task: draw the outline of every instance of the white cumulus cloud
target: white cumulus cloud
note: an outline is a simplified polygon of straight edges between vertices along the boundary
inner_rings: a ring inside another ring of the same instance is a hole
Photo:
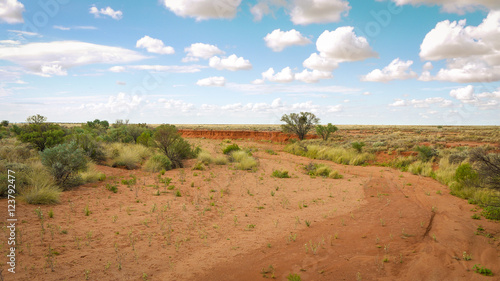
[[[267,46],[276,52],[281,52],[285,48],[290,46],[299,45],[306,45],[312,43],[312,41],[304,36],[298,31],[294,29],[287,31],[281,31],[280,29],[276,29],[264,37],[264,42],[265,40]]]
[[[196,61],[197,61],[201,58],[204,59],[208,59],[216,55],[224,54],[224,51],[220,50],[217,46],[208,44],[200,43],[194,43],[184,49],[184,50],[187,54],[187,55],[184,59],[183,57],[183,62]]]
[[[193,17],[198,21],[210,19],[230,19],[234,18],[237,12],[239,6],[242,0],[225,0],[221,1],[203,0],[164,0],[160,2],[162,2],[165,7],[174,13],[178,16],[185,17]]]
[[[342,0],[295,0],[291,9],[290,13],[291,19],[294,24],[306,25],[316,23],[327,23],[336,22],[340,21],[342,15],[347,15],[350,9],[349,2]]]
[[[500,10],[497,11],[490,11],[487,17],[477,26],[466,26],[466,20],[455,21],[451,22],[447,20],[438,23],[425,37],[421,45],[420,57],[425,60],[446,60],[446,68],[440,69],[436,75],[432,76],[429,71],[424,69],[420,80],[427,81],[435,80],[442,81],[448,81],[462,83],[485,82],[500,81]]]
[[[24,6],[22,3],[16,0],[5,0],[0,2],[0,22],[5,22],[9,24],[13,24],[22,23],[24,22],[22,14],[25,11]]]
[[[365,37],[358,36],[353,32],[354,28],[350,26],[343,26],[345,27],[340,27],[333,31],[325,30],[319,37],[316,43],[317,49],[322,57],[336,60],[337,62],[352,61],[358,61],[373,57],[378,57],[377,53],[373,51]]]
[[[215,68],[219,70],[232,70],[230,71],[247,70],[252,69],[252,65],[249,60],[247,60],[242,57],[238,57],[234,54],[233,54],[226,58],[221,58],[217,56],[210,58],[209,62],[209,66],[213,68]]]
[[[410,79],[418,77],[417,73],[413,72],[410,68],[414,61],[409,60],[405,62],[396,57],[388,66],[387,66],[382,69],[376,69],[372,71],[366,75],[361,77],[361,81],[380,82],[386,82],[394,80],[403,80]]]
[[[106,64],[131,62],[146,58],[138,53],[124,48],[108,46],[76,41],[53,41],[55,42],[34,43],[30,43],[22,45],[6,46],[0,46],[0,59],[9,61],[22,66],[33,73],[45,76],[60,75],[65,75],[68,68],[92,64]]]
[[[123,17],[123,15],[122,11],[118,10],[115,11],[115,10],[108,6],[109,7],[98,9],[95,5],[90,8],[89,12],[95,16],[95,17],[108,16],[112,18],[112,19],[119,20]]]
[[[323,57],[316,53],[313,53],[303,62],[303,66],[310,69],[314,70],[323,71],[327,71],[331,72],[332,71],[338,67],[338,64],[335,60]]]
[[[210,77],[199,80],[198,80],[196,84],[199,86],[215,86],[220,87],[225,86],[226,80],[225,78],[221,76],[222,77]]]
[[[446,12],[462,14],[466,12],[470,12],[479,9],[485,9],[483,8],[492,9],[500,9],[500,2],[496,0],[441,0],[392,0],[395,4],[402,5],[409,4],[417,6],[422,4],[431,5],[441,5],[443,10]]]
[[[175,52],[174,48],[170,46],[165,46],[162,40],[156,39],[148,36],[144,36],[136,42],[136,47],[139,48],[145,48],[148,52],[152,53],[163,54],[174,54]]]
[[[332,72],[328,72],[316,70],[309,71],[307,70],[303,70],[302,72],[298,73],[295,74],[295,80],[301,81],[307,83],[316,83],[320,81],[322,79],[329,79],[333,78]]]

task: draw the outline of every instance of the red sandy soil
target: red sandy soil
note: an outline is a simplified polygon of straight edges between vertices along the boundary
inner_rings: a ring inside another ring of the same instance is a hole
[[[310,163],[310,159],[291,155],[282,151],[283,146],[264,142],[234,141],[242,147],[258,149],[253,155],[259,160],[257,172],[234,170],[231,165],[223,166],[210,165],[205,171],[192,171],[196,160],[189,160],[183,169],[167,171],[161,178],[170,177],[175,188],[169,191],[163,182],[159,184],[157,175],[139,170],[130,171],[103,166],[97,167],[108,176],[106,181],[84,185],[63,193],[60,205],[40,206],[44,216],[44,234],[42,235],[41,221],[33,211],[38,207],[17,201],[18,233],[17,263],[15,275],[8,272],[6,263],[2,262],[4,280],[86,280],[157,280],[268,280],[263,275],[284,281],[291,272],[300,274],[303,281],[314,280],[500,280],[500,223],[483,219],[474,221],[470,215],[481,212],[465,201],[449,194],[448,188],[433,180],[388,168],[344,166],[327,161],[313,161],[329,165],[344,175],[344,179],[312,178],[304,173],[303,166]],[[219,154],[224,145],[218,140],[189,139],[214,155]],[[492,270],[495,276],[487,278],[471,270],[476,263]],[[287,169],[293,178],[278,179],[270,176],[274,169]],[[121,184],[121,179],[129,179],[131,174],[137,176],[137,185],[131,188]],[[2,253],[6,252],[7,230],[3,226],[0,237]],[[105,184],[119,182],[116,194],[105,189]],[[50,267],[49,246],[57,253],[53,257],[53,273]],[[464,250],[473,257],[469,262],[462,259]],[[6,211],[1,211],[0,218],[1,223],[6,222]],[[0,208],[6,210],[7,200],[1,199]],[[273,149],[278,155],[267,154],[265,149]],[[160,196],[153,195],[157,190],[152,185],[159,185]],[[92,214],[85,216],[84,209],[87,205]],[[480,224],[486,231],[475,234]],[[54,218],[48,218],[48,210],[53,210]],[[181,191],[182,197],[174,196],[176,190]]]

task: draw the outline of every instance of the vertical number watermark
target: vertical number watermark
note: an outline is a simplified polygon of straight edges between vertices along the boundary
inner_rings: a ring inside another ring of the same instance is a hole
[[[16,202],[15,198],[16,190],[15,184],[16,182],[15,171],[8,169],[8,208],[7,227],[9,235],[8,236],[8,242],[7,242],[9,250],[7,256],[8,260],[7,263],[9,266],[8,271],[15,274],[16,260],[16,223],[17,221],[15,207],[16,209]]]

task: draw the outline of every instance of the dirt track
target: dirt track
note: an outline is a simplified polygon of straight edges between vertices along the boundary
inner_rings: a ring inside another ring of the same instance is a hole
[[[299,273],[304,280],[498,280],[500,273],[500,224],[492,221],[471,219],[473,205],[450,195],[446,187],[431,179],[400,172],[391,168],[343,166],[326,161],[314,161],[327,164],[344,175],[343,179],[310,178],[301,168],[312,160],[282,152],[283,146],[264,142],[236,141],[240,146],[258,148],[254,155],[260,162],[257,172],[238,171],[226,166],[211,165],[206,171],[192,171],[195,160],[188,161],[184,169],[168,171],[162,178],[170,177],[175,188],[171,190],[157,180],[157,175],[141,171],[129,171],[102,166],[98,167],[107,175],[107,182],[89,184],[64,193],[60,205],[41,207],[45,215],[52,208],[55,218],[45,217],[43,234],[40,222],[34,211],[37,207],[19,202],[18,210],[21,245],[18,257],[20,262],[16,276],[2,274],[9,280],[84,280],[87,275],[90,280],[207,280],[266,280],[263,276],[271,277],[273,267],[276,280],[285,280],[289,273]],[[137,176],[138,182],[132,189],[120,183],[116,194],[104,189],[105,184],[130,178],[131,173]],[[220,154],[220,140],[189,139],[214,154]],[[480,264],[492,270],[495,277],[485,277],[471,271],[474,264]],[[274,169],[287,169],[293,178],[279,179],[270,176]],[[54,273],[50,270],[49,246],[58,253],[53,255]],[[462,259],[464,250],[473,257],[469,262]],[[279,155],[269,155],[264,149],[274,149]],[[86,217],[83,210],[87,205],[92,213]],[[486,230],[476,235],[479,224]],[[2,199],[0,207],[5,208],[6,200]],[[1,213],[0,220],[5,221],[5,213]],[[179,189],[181,197],[173,195]],[[4,242],[7,232],[3,229]],[[155,196],[157,189],[161,196]]]

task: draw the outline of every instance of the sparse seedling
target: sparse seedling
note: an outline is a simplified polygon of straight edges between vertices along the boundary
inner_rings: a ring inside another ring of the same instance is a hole
[[[472,269],[477,273],[481,274],[482,275],[488,276],[492,276],[493,274],[491,270],[487,268],[483,267],[479,264],[475,264]]]
[[[465,251],[463,253],[463,260],[468,261],[472,259],[472,256]]]

